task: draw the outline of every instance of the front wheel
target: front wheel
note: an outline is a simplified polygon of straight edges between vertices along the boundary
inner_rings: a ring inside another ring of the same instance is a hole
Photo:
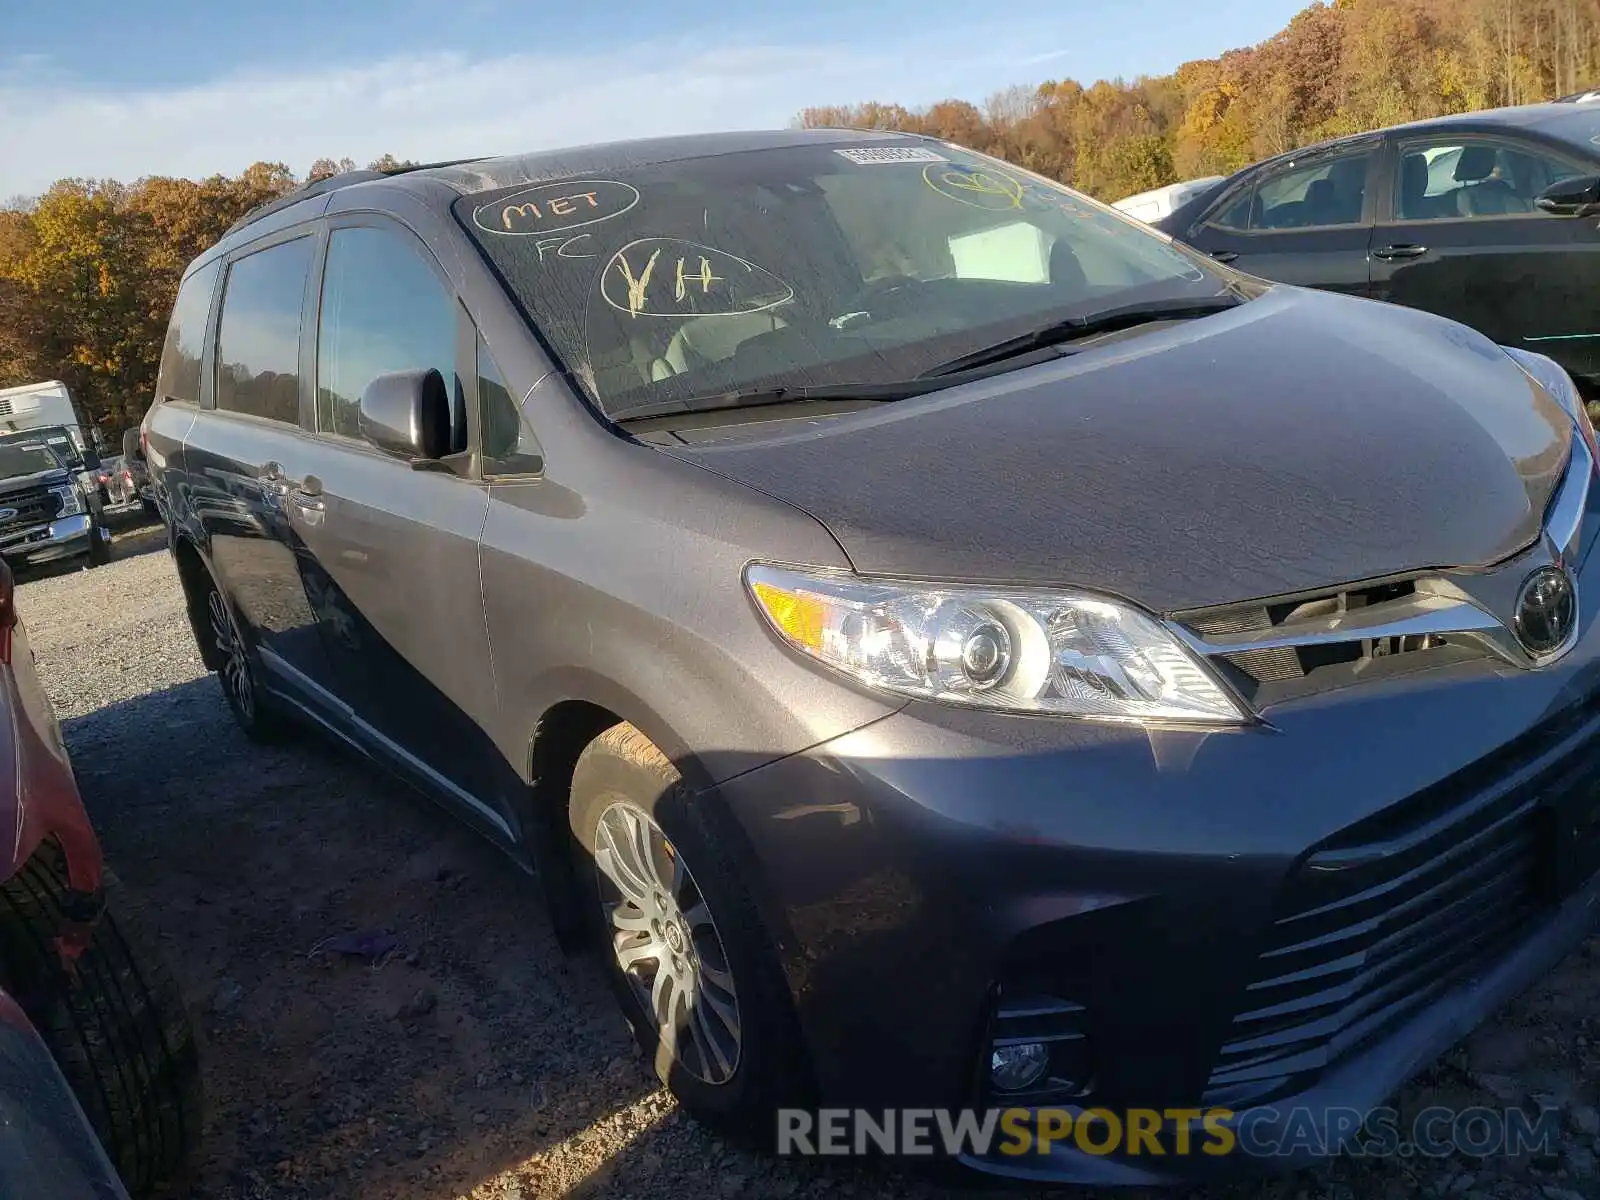
[[[773,1137],[776,1108],[801,1105],[808,1093],[806,1067],[790,999],[775,955],[729,850],[727,818],[690,793],[670,761],[633,726],[624,724],[608,729],[583,752],[574,771],[570,807],[571,830],[579,848],[578,873],[600,959],[638,1042],[658,1074],[697,1120],[721,1131],[763,1142]]]

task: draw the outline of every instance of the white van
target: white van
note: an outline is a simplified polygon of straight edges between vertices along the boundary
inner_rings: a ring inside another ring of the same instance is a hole
[[[65,383],[53,380],[0,389],[0,432],[22,431],[58,425],[66,429],[79,458],[84,458],[86,451],[98,453],[99,447],[92,426],[84,418]]]
[[[61,441],[59,432],[47,436],[53,446],[69,463],[90,492],[97,490],[96,473],[100,467],[101,441],[98,431],[85,417],[65,384],[52,380],[0,390],[0,434],[36,430],[64,431],[65,442]]]
[[[1178,183],[1136,194],[1113,203],[1114,207],[1147,223],[1153,222],[1169,215],[1202,191],[1222,181],[1223,176],[1212,176]]]

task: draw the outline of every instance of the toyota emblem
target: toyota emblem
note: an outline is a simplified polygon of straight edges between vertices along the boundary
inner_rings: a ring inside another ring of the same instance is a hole
[[[1533,657],[1542,657],[1559,649],[1571,635],[1575,627],[1577,612],[1575,588],[1570,574],[1563,567],[1545,566],[1533,571],[1523,583],[1517,598],[1514,619],[1516,637]]]

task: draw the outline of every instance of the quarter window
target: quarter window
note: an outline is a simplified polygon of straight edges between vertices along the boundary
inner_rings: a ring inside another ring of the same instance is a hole
[[[461,394],[455,372],[456,304],[436,275],[402,234],[375,226],[334,229],[330,239],[324,278],[318,349],[317,425],[321,431],[359,438],[359,406],[362,393],[376,377],[393,372],[437,368],[455,396]],[[464,421],[456,414],[455,449],[464,449]]]
[[[180,286],[166,335],[159,370],[158,399],[195,403],[199,400],[203,346],[212,297],[221,266],[219,259],[189,276]]]
[[[1419,221],[1458,218],[1486,218],[1537,213],[1536,197],[1552,184],[1579,174],[1579,168],[1541,151],[1502,143],[1442,140],[1435,142],[1413,142],[1401,146],[1394,207],[1399,221]]]
[[[221,409],[297,424],[299,419],[299,342],[304,292],[313,250],[313,239],[304,237],[259,251],[235,261],[229,267],[219,327],[216,402]]]
[[[542,470],[542,452],[531,430],[521,415],[518,398],[514,396],[480,336],[477,342],[477,363],[480,421],[485,475],[499,475],[536,473]]]

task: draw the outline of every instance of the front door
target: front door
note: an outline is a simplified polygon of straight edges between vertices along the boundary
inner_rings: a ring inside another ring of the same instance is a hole
[[[1497,342],[1549,354],[1576,376],[1595,376],[1600,373],[1600,227],[1594,218],[1553,217],[1537,209],[1536,198],[1545,188],[1562,179],[1595,172],[1593,167],[1540,143],[1505,137],[1475,137],[1437,133],[1396,142],[1393,194],[1385,199],[1373,242],[1374,293],[1378,298],[1440,314],[1471,326]]]
[[[492,711],[494,687],[479,579],[478,544],[487,508],[487,485],[450,470],[423,470],[374,448],[360,433],[359,398],[376,376],[434,366],[462,397],[457,361],[472,347],[455,293],[423,244],[399,225],[365,218],[331,228],[324,268],[316,356],[316,445],[290,517],[315,562],[312,590],[325,646],[334,666],[337,693],[363,734],[403,770],[456,804],[490,834],[509,836],[515,777],[481,725]],[[464,400],[457,405],[456,444],[464,452],[468,442]]]
[[[1367,141],[1272,164],[1234,187],[1204,216],[1184,240],[1243,271],[1272,281],[1356,294],[1368,292],[1368,255],[1373,209],[1371,201],[1379,158],[1377,141]]]

